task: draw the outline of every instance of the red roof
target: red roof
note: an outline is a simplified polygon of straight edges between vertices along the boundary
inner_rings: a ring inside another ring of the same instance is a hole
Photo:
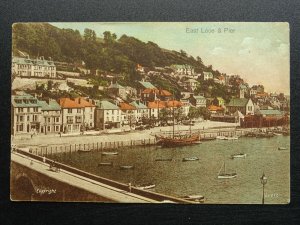
[[[95,105],[94,105],[83,98],[81,97],[77,97],[79,98],[70,99],[72,98],[60,98],[58,101],[61,107],[64,108],[78,108],[91,107],[95,107]]]
[[[166,108],[164,101],[155,101],[153,102],[149,102],[148,104],[148,108],[154,108],[152,109],[159,108]]]
[[[221,107],[213,105],[209,105],[211,106],[208,106],[208,110],[211,111],[221,111],[225,110]]]
[[[172,96],[172,95],[169,91],[165,90],[161,90],[149,88],[147,88],[141,93],[146,94],[154,93],[152,94],[156,93],[157,95],[164,96]]]
[[[125,102],[121,103],[120,104],[119,106],[121,110],[132,110],[137,109],[135,107],[127,103],[123,103]]]
[[[183,103],[179,101],[175,100],[170,100],[172,101],[159,101],[149,102],[148,104],[148,108],[154,108],[152,109],[159,108],[165,108],[180,107],[184,104]]]

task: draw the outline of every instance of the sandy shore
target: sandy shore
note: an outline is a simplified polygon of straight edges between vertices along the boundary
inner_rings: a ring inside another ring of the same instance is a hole
[[[12,138],[12,143],[18,145],[25,145],[29,146],[40,145],[56,145],[79,144],[91,143],[102,142],[108,142],[129,141],[134,140],[153,139],[153,134],[160,132],[168,132],[172,131],[172,126],[168,126],[166,127],[157,127],[147,130],[137,131],[134,130],[129,132],[121,133],[114,133],[108,134],[95,131],[86,132],[85,135],[73,134],[68,134],[61,137],[57,134],[53,135],[49,134],[49,135],[40,134],[36,135],[31,138],[30,135],[19,135]],[[211,121],[204,121],[195,124],[192,128],[192,130],[198,130],[200,129],[206,131],[206,132],[213,129],[218,129],[227,130],[234,129],[238,124],[221,122]],[[175,127],[175,131],[185,130],[189,130],[190,126],[179,125]]]

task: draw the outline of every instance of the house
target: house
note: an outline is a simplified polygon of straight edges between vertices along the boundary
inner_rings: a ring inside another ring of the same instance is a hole
[[[144,90],[143,90],[141,94],[141,100],[145,103],[143,104],[147,104],[147,102],[152,102],[156,100],[166,101],[171,99],[173,95],[169,92],[170,91],[160,89],[160,90],[155,88],[155,89],[148,88]]]
[[[86,116],[85,109],[85,104],[87,103],[82,103],[82,98],[73,99],[69,98],[61,98],[57,99],[62,111],[62,131],[65,133],[71,133],[80,132],[84,130],[86,126],[90,125],[84,120]],[[86,121],[91,121],[91,119],[87,117]],[[93,106],[88,106],[88,108],[92,107]]]
[[[136,71],[141,73],[145,73],[145,67],[141,66],[143,65],[137,64],[136,67]]]
[[[214,82],[222,85],[225,85],[226,81],[225,83],[225,76],[223,75],[222,75],[218,76],[218,77],[214,79]]]
[[[54,100],[53,99],[49,99],[46,101],[38,101],[38,103],[41,107],[41,111],[42,113],[41,115],[40,132],[44,134],[53,133],[58,133],[61,131],[62,123],[62,119],[61,108],[59,104]]]
[[[239,92],[240,90],[239,94],[240,92],[239,97],[241,98],[245,98],[245,94],[247,94],[248,88],[245,84],[240,84],[239,87]]]
[[[114,82],[116,83],[111,83],[109,87],[107,88],[109,93],[114,95],[117,96],[121,97],[122,99],[126,99],[126,91],[125,87],[121,86],[122,85],[118,84],[118,82]]]
[[[254,115],[254,105],[251,99],[241,98],[234,98],[232,99],[231,99],[227,106],[226,106],[229,113],[236,113],[234,112],[239,111],[244,115]]]
[[[41,105],[38,103],[38,99],[29,94],[28,94],[24,92],[20,92],[15,95],[12,95],[11,104],[12,109],[11,110],[12,135],[28,133],[35,133],[40,131],[41,117],[42,112],[41,109]]]
[[[206,80],[213,79],[213,74],[210,72],[203,72],[203,79]]]
[[[120,128],[121,124],[121,111],[118,106],[108,101],[104,100],[102,101],[98,101],[96,104],[95,123],[95,127],[101,130],[113,128]]]
[[[79,98],[75,98],[75,101],[79,103],[83,108],[83,116],[84,127],[86,130],[91,129],[93,129],[95,126],[95,112],[96,106],[94,101],[90,99],[86,99],[82,97],[77,97]]]
[[[190,110],[191,105],[188,98],[183,98],[179,101],[182,103],[181,109],[182,108],[184,116],[185,116],[187,117],[189,113],[189,108]]]
[[[184,65],[173,64],[175,65],[171,65],[171,67],[175,73],[175,74],[184,75],[193,75],[194,73],[194,68],[191,66],[186,64]]]
[[[126,95],[132,97],[136,97],[137,95],[137,90],[135,88],[128,86],[125,87]]]
[[[250,96],[255,96],[257,93],[257,87],[256,89],[253,85],[253,87],[251,87],[249,94],[250,92]]]
[[[57,77],[56,72],[56,67],[54,63],[51,59],[51,57],[49,60],[45,60],[44,57],[42,57],[35,59],[30,59],[29,57],[25,58],[17,57],[13,57],[12,60],[12,74],[14,74],[17,76],[24,77],[28,77],[49,78],[55,78]]]
[[[206,98],[203,96],[198,95],[194,95],[192,94],[189,98],[189,100],[190,104],[196,107],[206,107]]]
[[[149,110],[149,114],[150,118],[155,119],[159,119],[159,114],[160,110],[164,109],[165,107],[166,109],[166,106],[164,102],[159,100],[156,100],[152,102],[148,102],[147,107],[148,105]]]
[[[137,91],[138,96],[141,96],[142,91],[144,91],[146,89],[156,89],[156,88],[151,82],[143,81],[145,80],[141,81],[138,82]]]
[[[194,79],[188,79],[184,81],[183,84],[184,88],[187,90],[192,92],[195,91],[199,82]]]
[[[213,114],[222,113],[224,112],[224,108],[219,106],[214,105],[210,105],[209,107],[208,105],[208,109],[207,107],[208,111],[209,111]]]
[[[258,115],[262,115],[264,117],[276,117],[280,118],[284,115],[281,111],[274,109],[268,109],[262,110],[264,109],[260,109],[256,114]]]
[[[129,104],[133,106],[136,108],[135,113],[135,117],[137,122],[142,122],[143,119],[149,118],[150,110],[147,106],[143,104],[139,101],[134,101]]]
[[[135,116],[136,116],[136,107],[130,104],[124,102],[120,102],[119,107],[121,111],[121,115],[122,121],[121,125],[130,125],[130,127],[136,124],[137,120]]]
[[[225,100],[221,97],[217,97],[215,98],[214,98],[213,102],[212,100],[213,105],[220,106],[220,107],[224,107],[225,105]]]

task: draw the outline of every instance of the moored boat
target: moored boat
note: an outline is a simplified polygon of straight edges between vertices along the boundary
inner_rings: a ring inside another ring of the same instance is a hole
[[[119,167],[121,168],[119,169],[124,170],[132,169],[135,167],[132,165],[124,165]]]
[[[200,159],[197,157],[186,157],[182,159],[183,162],[188,161],[197,161]]]
[[[278,150],[288,150],[288,148],[286,147],[278,147]]]
[[[235,154],[231,155],[231,157],[232,159],[237,158],[246,158],[247,154],[243,153],[237,153],[239,154]]]
[[[118,155],[118,152],[102,152],[102,155]]]
[[[230,179],[235,178],[237,177],[237,173],[230,173],[226,172],[226,171],[225,160],[222,166],[219,171],[218,176],[217,178],[220,179]]]
[[[200,195],[188,195],[183,197],[182,198],[182,199],[191,201],[200,202],[204,202],[205,199],[204,196]]]
[[[91,152],[91,149],[88,150],[80,149],[77,151],[80,153],[86,153]]]
[[[216,137],[203,137],[202,136],[201,141],[205,141],[216,140]]]

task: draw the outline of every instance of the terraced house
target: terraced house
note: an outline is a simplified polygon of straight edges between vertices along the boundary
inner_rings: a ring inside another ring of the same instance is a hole
[[[12,107],[11,111],[12,135],[21,134],[27,134],[25,133],[31,134],[40,132],[41,116],[42,112],[41,108],[42,108],[37,99],[31,95],[24,92],[19,92],[15,95],[12,95],[11,105]]]
[[[121,122],[121,111],[118,106],[108,101],[104,100],[102,101],[98,101],[96,104],[95,122],[95,126],[96,128],[101,130],[113,128],[120,128]]]
[[[13,57],[12,60],[12,74],[15,74],[16,76],[25,77],[47,78],[56,78],[56,67],[54,63],[50,58],[50,60],[46,60],[42,57],[35,59],[30,59],[29,57],[25,58],[17,57]]]
[[[42,111],[41,120],[40,132],[44,134],[54,133],[58,133],[61,131],[62,121],[61,107],[60,106],[55,100],[49,99],[46,101],[38,101],[38,103],[41,107],[41,113]]]

